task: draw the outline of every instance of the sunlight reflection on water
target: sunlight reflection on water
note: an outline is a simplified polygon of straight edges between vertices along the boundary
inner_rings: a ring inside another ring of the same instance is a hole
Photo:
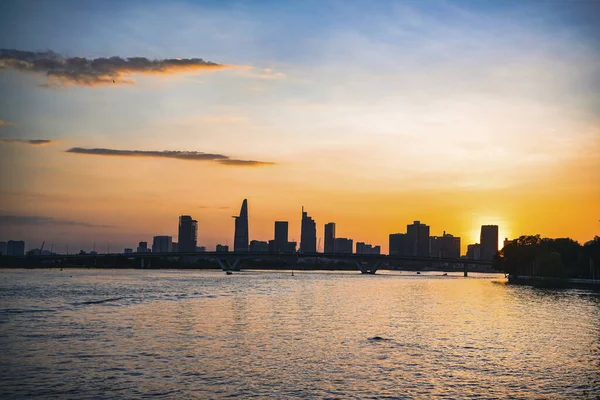
[[[0,270],[0,342],[1,398],[48,397],[88,398],[92,397],[239,398],[429,398],[433,397],[520,398],[600,397],[600,296],[594,292],[578,290],[545,290],[505,285],[501,275],[475,275],[469,278],[393,271],[370,276],[346,272],[284,272],[248,271],[228,276],[216,271]]]

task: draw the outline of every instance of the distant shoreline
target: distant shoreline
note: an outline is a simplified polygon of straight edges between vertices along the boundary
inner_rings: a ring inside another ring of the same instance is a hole
[[[508,275],[508,284],[523,285],[538,287],[559,288],[583,288],[600,289],[600,280],[573,278],[560,278],[550,277],[534,276],[512,275]]]

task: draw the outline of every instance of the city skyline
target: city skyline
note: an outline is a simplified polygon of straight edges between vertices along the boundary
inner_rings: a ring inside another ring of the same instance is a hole
[[[448,233],[444,230],[441,236],[430,235],[430,226],[417,221],[406,225],[405,232],[388,233],[389,245],[387,252],[381,252],[382,245],[375,243],[336,236],[336,222],[326,222],[320,236],[316,222],[302,206],[301,221],[300,243],[289,241],[289,221],[274,221],[272,239],[258,240],[249,236],[249,222],[248,199],[243,199],[239,216],[232,216],[235,220],[233,236],[234,246],[230,249],[235,252],[252,252],[291,253],[295,252],[304,253],[373,254],[403,255],[421,257],[437,257],[458,258],[464,255],[476,259],[491,260],[498,250],[503,248],[498,234],[500,228],[496,225],[482,225],[480,229],[480,239],[478,243],[465,244],[467,251],[461,252],[461,238]],[[198,222],[192,215],[180,215],[179,219],[177,241],[173,241],[173,236],[153,235],[152,246],[148,248],[148,241],[140,241],[136,249],[137,253],[154,252],[180,252],[184,253],[201,252],[214,247],[216,251],[228,251],[228,241],[207,246],[197,242],[198,232]],[[132,253],[132,247],[125,247],[122,253]],[[7,247],[7,242],[0,241],[0,249]],[[110,253],[110,243],[106,243],[106,253]],[[504,245],[511,239],[505,237],[502,241]],[[96,242],[94,242],[92,251],[96,254]],[[477,253],[472,252],[473,246],[477,246]],[[44,241],[41,247],[33,250],[43,250]],[[32,250],[31,244],[27,250]],[[62,253],[57,247],[57,253]],[[50,245],[54,249],[54,242]],[[117,250],[112,253],[121,253]]]
[[[585,243],[600,232],[600,117],[598,105],[600,53],[596,2],[489,2],[449,1],[399,2],[308,1],[299,3],[182,1],[175,3],[130,1],[110,5],[88,2],[2,2],[0,27],[0,240],[22,239],[36,248],[43,242],[89,250],[95,241],[99,247],[134,247],[149,232],[177,237],[173,215],[192,215],[198,219],[198,243],[233,245],[231,219],[243,197],[253,200],[250,237],[263,241],[271,238],[273,220],[289,220],[290,240],[300,241],[299,205],[305,205],[321,230],[326,222],[336,221],[337,236],[378,244],[387,252],[389,234],[418,219],[433,227],[430,235],[441,236],[444,230],[461,238],[461,253],[479,238],[481,224],[499,225],[499,240],[536,233],[549,237],[570,237]]]

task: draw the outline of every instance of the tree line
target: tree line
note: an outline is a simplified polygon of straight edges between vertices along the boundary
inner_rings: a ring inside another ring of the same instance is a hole
[[[569,238],[543,238],[537,235],[522,236],[505,245],[497,254],[494,259],[494,268],[510,274],[517,275],[538,276],[560,278],[571,278],[600,279],[600,239],[598,235],[592,240],[582,245]]]

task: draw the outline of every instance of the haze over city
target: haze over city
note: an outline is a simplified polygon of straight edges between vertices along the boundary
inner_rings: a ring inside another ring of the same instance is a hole
[[[499,240],[535,233],[550,237],[570,237],[582,243],[598,234],[600,202],[600,57],[597,22],[598,2],[309,2],[23,2],[0,4],[0,240],[23,240],[37,248],[43,240],[61,248],[92,250],[93,243],[121,250],[158,235],[177,236],[177,216],[192,215],[198,222],[198,244],[213,250],[217,243],[233,243],[234,221],[241,199],[249,198],[249,239],[272,240],[274,220],[289,221],[290,240],[300,241],[301,206],[305,206],[317,223],[317,236],[322,239],[324,223],[336,221],[337,236],[380,245],[387,252],[389,233],[402,232],[416,219],[431,225],[431,236],[446,232],[462,238],[462,254],[468,244],[478,242],[481,225],[499,225]]]

